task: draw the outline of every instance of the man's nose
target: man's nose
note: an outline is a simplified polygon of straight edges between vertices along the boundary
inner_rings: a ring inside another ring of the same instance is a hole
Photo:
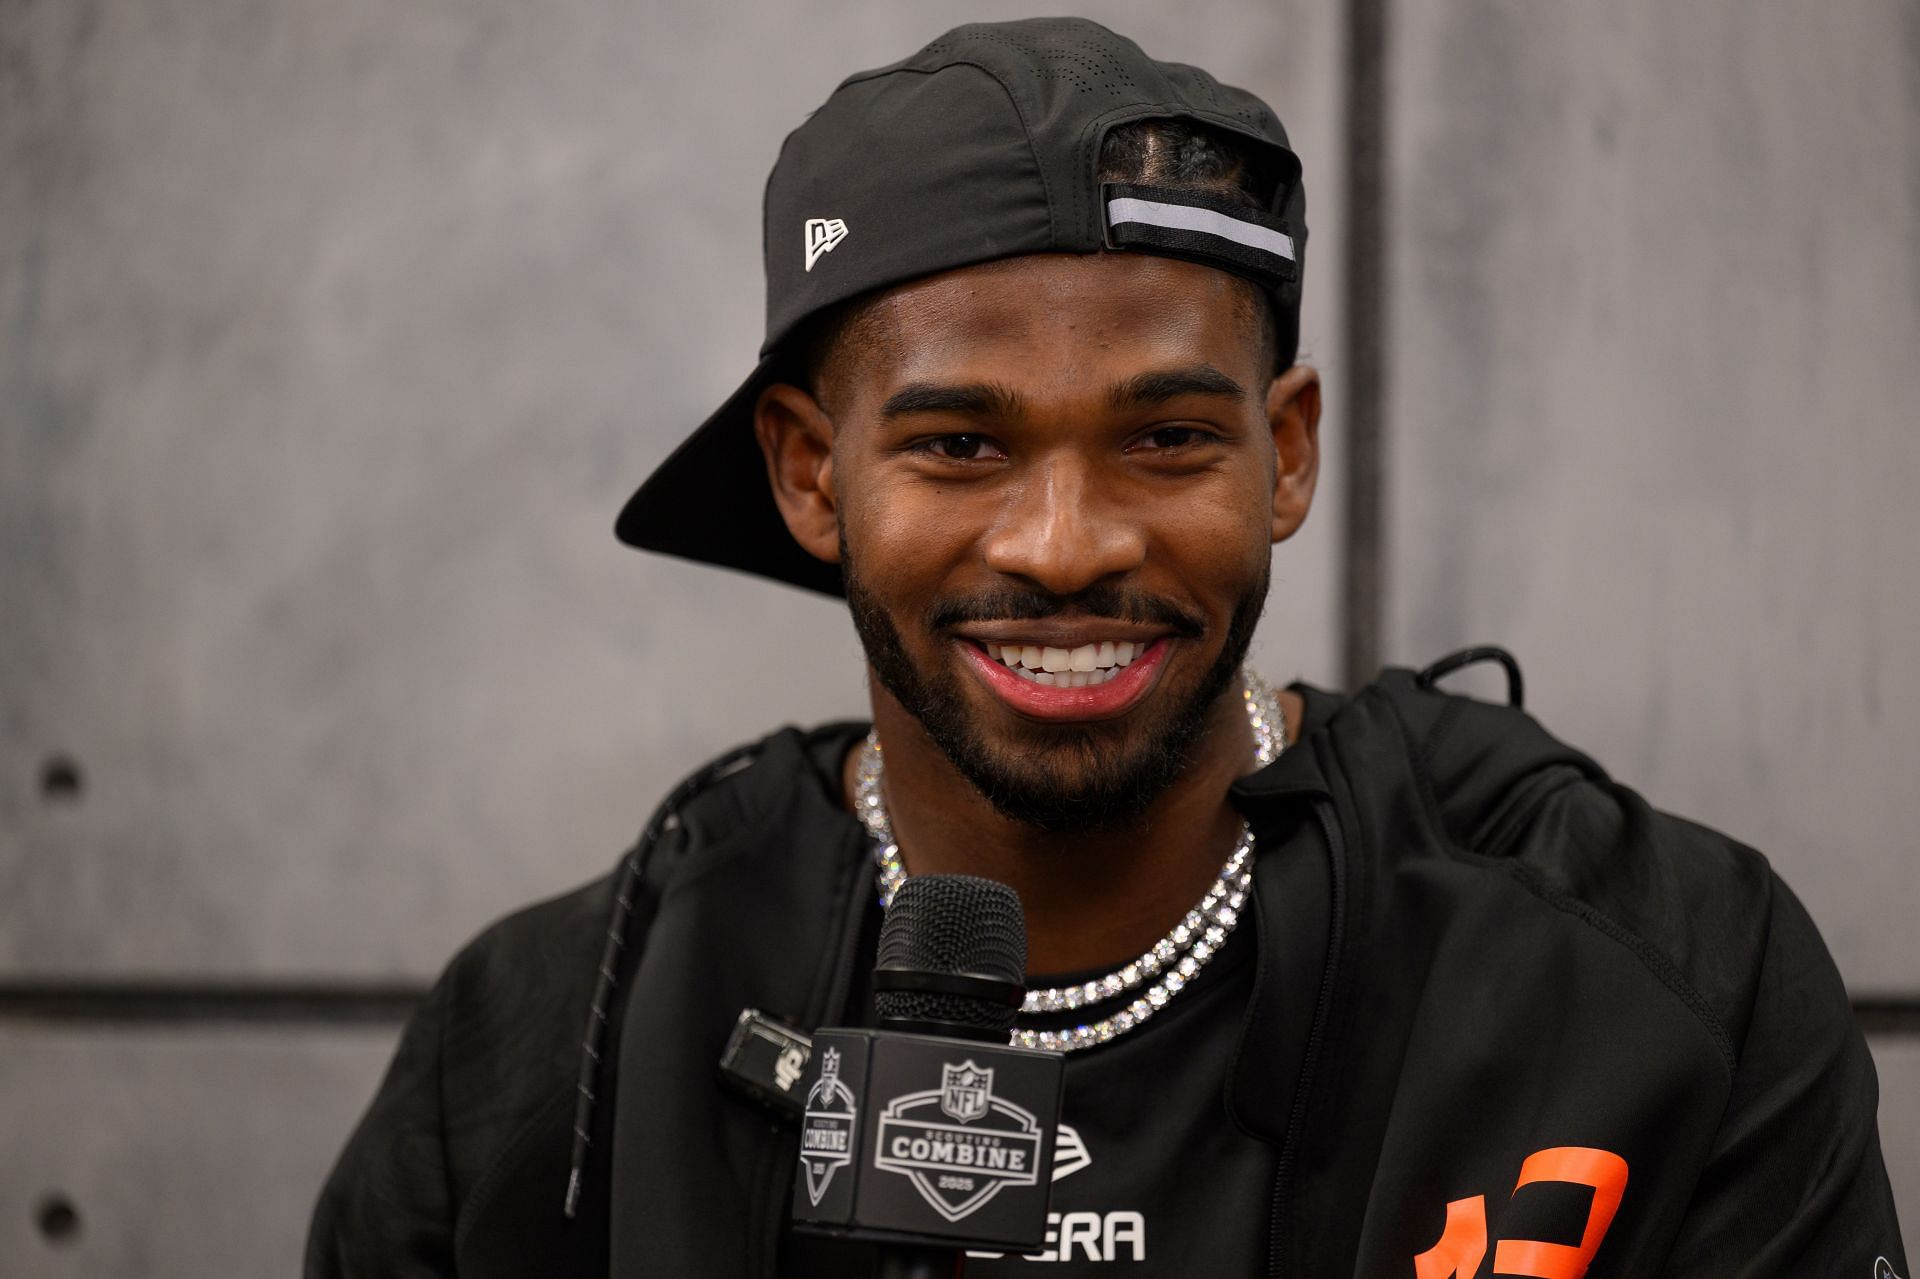
[[[1083,460],[1063,459],[1047,463],[1007,494],[1007,501],[984,546],[987,565],[998,572],[1020,577],[1041,589],[1060,596],[1075,593],[1109,576],[1137,569],[1144,561],[1148,539],[1123,496],[1100,484]]]

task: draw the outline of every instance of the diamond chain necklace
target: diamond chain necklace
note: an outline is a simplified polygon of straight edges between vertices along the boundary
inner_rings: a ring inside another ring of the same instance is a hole
[[[1160,940],[1137,959],[1100,978],[1070,986],[1028,991],[1021,1010],[1022,1015],[1055,1014],[1105,1004],[1151,981],[1152,985],[1125,1007],[1099,1019],[1059,1031],[1016,1028],[1011,1035],[1012,1045],[1066,1053],[1107,1042],[1147,1021],[1195,978],[1201,968],[1218,952],[1238,922],[1251,884],[1254,836],[1244,819],[1233,851],[1203,898]],[[855,764],[855,810],[871,838],[881,906],[888,906],[907,873],[881,792],[883,758],[876,731],[869,731]],[[1286,746],[1284,718],[1275,691],[1256,674],[1242,668],[1242,700],[1254,735],[1257,765],[1270,765]]]

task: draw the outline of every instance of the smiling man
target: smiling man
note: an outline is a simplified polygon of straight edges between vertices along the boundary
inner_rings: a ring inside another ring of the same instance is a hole
[[[626,542],[844,596],[869,663],[873,721],[781,732],[704,766],[671,794],[613,876],[495,925],[455,960],[407,1029],[392,1069],[324,1191],[309,1247],[309,1275],[838,1276],[872,1273],[867,1247],[794,1233],[786,1216],[799,1136],[771,1096],[797,1079],[792,1031],[872,1021],[872,959],[884,907],[906,876],[960,871],[1012,885],[1029,925],[1028,991],[1014,1042],[1067,1055],[1049,1248],[1040,1258],[974,1256],[967,1274],[1481,1276],[1872,1274],[1904,1265],[1876,1135],[1873,1069],[1818,933],[1758,853],[1648,806],[1517,710],[1445,696],[1426,673],[1392,672],[1345,698],[1300,685],[1277,692],[1244,666],[1275,552],[1306,520],[1318,470],[1320,381],[1296,359],[1306,234],[1301,166],[1264,103],[1081,20],[962,26],[901,63],[852,77],[788,139],[766,189],[768,332],[759,367],[632,498],[617,525]],[[741,1066],[742,1034],[775,1045],[764,1078]]]

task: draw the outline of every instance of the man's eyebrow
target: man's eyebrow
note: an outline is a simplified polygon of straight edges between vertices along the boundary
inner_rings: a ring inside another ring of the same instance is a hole
[[[883,419],[919,413],[946,413],[981,418],[1008,419],[1020,417],[1025,408],[1021,397],[1009,388],[993,383],[947,384],[914,381],[892,394],[879,409]],[[1244,400],[1247,392],[1239,382],[1207,363],[1142,373],[1117,384],[1108,392],[1109,405],[1120,411],[1151,407],[1186,395],[1212,395]]]
[[[890,396],[880,408],[880,416],[890,418],[918,413],[946,413],[985,418],[1011,418],[1019,416],[1022,408],[1020,397],[1007,388],[990,383],[955,385],[915,382],[907,385]]]
[[[1109,392],[1109,402],[1116,409],[1136,409],[1150,407],[1187,395],[1212,395],[1244,400],[1248,392],[1239,382],[1209,364],[1201,363],[1186,367],[1146,372],[1119,383]]]

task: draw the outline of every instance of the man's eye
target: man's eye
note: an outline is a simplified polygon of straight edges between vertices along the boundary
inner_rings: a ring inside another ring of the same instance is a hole
[[[1197,427],[1185,426],[1169,426],[1159,428],[1140,438],[1135,447],[1153,451],[1172,451],[1203,443],[1216,438],[1212,433]]]
[[[937,457],[948,460],[987,460],[997,455],[997,449],[986,436],[964,434],[943,436],[924,441],[916,447]]]

